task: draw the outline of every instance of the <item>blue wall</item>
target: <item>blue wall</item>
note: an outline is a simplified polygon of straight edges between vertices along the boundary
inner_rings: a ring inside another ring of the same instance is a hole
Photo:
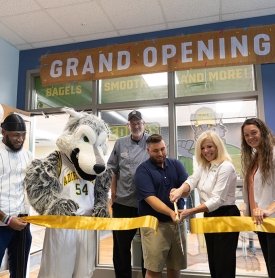
[[[18,78],[19,56],[19,51],[13,47],[4,40],[0,39],[0,103],[15,107],[16,107],[17,103],[17,90]]]
[[[264,99],[265,119],[266,122],[272,130],[275,135],[275,64],[265,64],[261,66],[262,72],[262,79],[263,85]]]
[[[39,69],[39,60],[41,56],[46,54],[91,48],[115,44],[146,40],[187,34],[216,31],[224,29],[230,29],[255,26],[273,24],[275,24],[275,15],[260,17],[233,21],[189,27],[163,31],[127,36],[113,38],[66,45],[29,50],[20,52],[20,57],[17,102],[17,107],[24,110],[25,101],[26,79],[26,74],[27,70]],[[273,91],[275,90],[275,76],[272,78],[275,68],[275,64],[270,64],[266,65],[262,65],[262,72],[264,96],[265,111],[266,121],[269,125],[271,129],[275,132],[275,117],[273,117],[272,112],[274,110],[273,106],[275,105],[275,95]]]

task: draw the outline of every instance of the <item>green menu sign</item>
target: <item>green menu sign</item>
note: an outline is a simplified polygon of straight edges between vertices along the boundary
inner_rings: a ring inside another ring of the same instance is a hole
[[[63,106],[71,107],[75,107],[92,103],[92,81],[80,82],[74,82],[65,84],[61,84],[49,86],[42,86],[40,77],[34,77],[35,89],[35,94],[34,100],[32,104],[32,109],[39,109],[57,107],[65,107]]]

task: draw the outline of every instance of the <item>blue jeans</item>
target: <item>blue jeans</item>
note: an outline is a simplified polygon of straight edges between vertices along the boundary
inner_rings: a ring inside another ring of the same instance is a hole
[[[10,278],[26,278],[26,273],[28,258],[30,250],[32,238],[30,231],[30,226],[29,224],[21,231],[17,231],[10,228],[6,226],[0,226],[0,264],[2,263],[3,257],[7,248],[8,252],[8,261],[10,274]]]

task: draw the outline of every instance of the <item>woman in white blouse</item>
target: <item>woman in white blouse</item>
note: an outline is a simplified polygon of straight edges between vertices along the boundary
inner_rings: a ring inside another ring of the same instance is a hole
[[[196,213],[204,212],[204,217],[227,216],[239,216],[240,212],[235,204],[235,193],[237,178],[236,172],[229,155],[220,136],[212,131],[206,131],[201,134],[197,140],[195,150],[195,155],[198,166],[192,175],[184,182],[180,188],[171,190],[170,199],[173,202],[182,197],[187,197],[191,191],[197,188],[200,199],[200,204],[196,207],[183,210],[180,213],[180,220]],[[218,278],[235,278],[236,266],[236,253],[239,232],[233,232],[231,233],[205,233],[205,237],[208,255],[208,260],[211,277]]]

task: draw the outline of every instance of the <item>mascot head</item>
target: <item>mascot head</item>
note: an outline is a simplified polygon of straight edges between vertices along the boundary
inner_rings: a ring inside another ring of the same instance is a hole
[[[105,122],[94,115],[84,112],[78,112],[69,108],[65,108],[62,110],[70,115],[69,119],[66,125],[63,133],[57,140],[56,144],[60,151],[65,154],[72,163],[79,177],[85,180],[92,180],[96,178],[96,176],[102,175],[106,169],[106,163],[103,156],[107,153],[107,140],[110,130]]]

